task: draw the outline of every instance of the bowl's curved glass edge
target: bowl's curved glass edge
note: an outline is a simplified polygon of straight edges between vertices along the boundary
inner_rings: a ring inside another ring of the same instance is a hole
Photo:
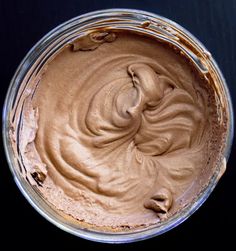
[[[61,29],[65,30],[73,24],[84,18],[88,18],[95,15],[100,15],[98,16],[106,15],[112,12],[117,12],[122,14],[129,13],[135,15],[140,15],[140,18],[150,17],[157,18],[175,26],[200,45],[202,49],[207,50],[203,44],[183,27],[168,19],[159,15],[144,11],[131,9],[107,9],[92,12],[76,17],[58,26],[45,35],[27,54],[17,69],[15,74],[12,79],[8,90],[3,108],[2,119],[2,133],[5,152],[11,172],[18,187],[24,196],[33,207],[46,219],[61,229],[72,234],[82,238],[94,241],[106,243],[126,243],[139,241],[157,236],[177,226],[193,214],[207,199],[217,184],[217,178],[213,179],[209,185],[192,205],[185,210],[178,218],[173,218],[164,225],[160,227],[145,230],[145,229],[139,232],[129,233],[115,233],[99,232],[91,230],[81,229],[75,228],[67,224],[59,222],[57,216],[49,213],[49,212],[40,206],[38,200],[34,197],[29,195],[24,186],[22,186],[21,178],[19,174],[15,169],[10,154],[12,151],[11,147],[9,143],[10,141],[8,132],[9,128],[8,121],[8,111],[12,104],[11,99],[15,89],[20,85],[20,81],[16,79],[19,73],[32,55],[35,49],[41,44],[47,44],[48,40],[53,37],[58,35]],[[232,103],[226,83],[222,73],[214,59],[211,60],[224,84],[224,89],[228,99],[228,106],[230,118],[229,128],[226,145],[224,153],[224,157],[228,159],[232,145],[234,124]]]

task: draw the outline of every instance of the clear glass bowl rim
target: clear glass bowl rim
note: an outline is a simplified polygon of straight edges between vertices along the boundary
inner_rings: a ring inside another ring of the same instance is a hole
[[[8,135],[8,114],[11,107],[11,97],[17,90],[17,86],[21,84],[17,80],[18,76],[24,72],[24,65],[27,65],[35,51],[41,45],[57,36],[62,30],[64,31],[68,29],[72,24],[79,23],[82,18],[90,18],[98,16],[107,16],[111,13],[124,14],[128,13],[138,19],[141,15],[142,18],[149,17],[162,20],[176,27],[190,38],[204,50],[208,51],[201,42],[185,29],[176,23],[162,16],[149,12],[133,9],[105,9],[87,13],[76,17],[65,22],[55,28],[45,35],[28,53],[22,61],[16,71],[11,81],[6,97],[3,109],[3,132],[2,130],[4,147],[9,167],[16,183],[21,192],[28,201],[42,216],[55,225],[65,231],[77,236],[93,241],[109,243],[125,243],[138,241],[157,236],[177,226],[184,221],[190,216],[199,208],[212,192],[218,181],[216,174],[211,180],[208,186],[198,198],[196,202],[191,205],[181,214],[162,225],[161,227],[157,226],[150,229],[146,229],[136,232],[114,233],[109,233],[79,228],[76,228],[59,220],[57,215],[51,214],[36,200],[28,193],[20,179],[19,173],[15,170],[13,161],[12,160],[12,152]],[[222,81],[224,90],[226,94],[227,98],[230,120],[229,128],[227,137],[225,150],[223,154],[227,160],[228,159],[233,139],[234,123],[232,104],[230,95],[224,78],[217,64],[213,58],[210,59],[213,64]]]

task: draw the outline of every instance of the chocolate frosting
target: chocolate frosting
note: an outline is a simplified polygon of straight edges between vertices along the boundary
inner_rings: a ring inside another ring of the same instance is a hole
[[[187,191],[193,187],[196,180],[206,165],[208,152],[208,142],[211,136],[212,113],[209,104],[209,94],[203,82],[186,60],[168,46],[153,39],[135,34],[122,32],[115,35],[105,33],[76,41],[70,46],[63,49],[45,68],[32,100],[25,109],[24,115],[31,114],[31,119],[26,115],[22,136],[32,147],[25,151],[26,146],[21,145],[22,152],[28,152],[24,157],[31,173],[35,173],[34,179],[41,185],[40,189],[45,198],[57,208],[79,220],[99,226],[119,227],[124,226],[132,227],[152,224],[178,210],[178,203]],[[29,128],[32,132],[30,141],[26,133]],[[38,169],[34,169],[36,161]]]

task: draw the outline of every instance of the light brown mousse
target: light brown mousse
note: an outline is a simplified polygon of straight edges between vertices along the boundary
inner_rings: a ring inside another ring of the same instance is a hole
[[[119,229],[123,227],[133,228],[152,225],[171,216],[195,197],[199,191],[198,184],[202,174],[206,168],[211,149],[210,143],[215,114],[211,104],[211,93],[206,85],[186,59],[182,57],[167,45],[161,43],[154,39],[136,34],[120,32],[85,38],[65,48],[46,66],[32,98],[25,98],[20,146],[26,168],[38,187],[45,199],[57,209],[77,220],[97,227]]]

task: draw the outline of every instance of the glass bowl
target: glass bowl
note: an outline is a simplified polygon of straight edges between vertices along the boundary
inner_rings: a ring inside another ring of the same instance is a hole
[[[158,15],[139,10],[127,9],[108,9],[88,13],[74,18],[60,25],[51,31],[40,40],[28,53],[19,66],[10,84],[6,98],[3,111],[3,137],[5,150],[9,166],[18,187],[22,193],[29,202],[42,216],[55,225],[65,231],[80,237],[94,241],[110,243],[124,243],[138,241],[159,235],[175,227],[188,218],[193,212],[197,210],[208,197],[213,190],[221,176],[224,172],[229,155],[233,137],[233,115],[231,101],[225,80],[219,68],[211,55],[203,45],[192,35],[186,30],[176,23]],[[215,168],[214,172],[206,187],[204,187],[195,200],[178,213],[174,215],[167,220],[157,225],[142,229],[124,232],[105,232],[83,228],[78,224],[69,221],[47,203],[40,193],[36,190],[22,177],[19,164],[14,157],[14,148],[11,143],[10,136],[11,123],[13,118],[11,112],[18,104],[20,99],[20,93],[35,79],[45,63],[61,48],[70,43],[87,32],[96,29],[128,30],[154,36],[158,39],[165,41],[182,51],[194,64],[201,71],[208,69],[214,81],[219,103],[219,109],[221,116],[225,116],[228,118],[226,127],[225,142],[222,146],[220,160]]]

